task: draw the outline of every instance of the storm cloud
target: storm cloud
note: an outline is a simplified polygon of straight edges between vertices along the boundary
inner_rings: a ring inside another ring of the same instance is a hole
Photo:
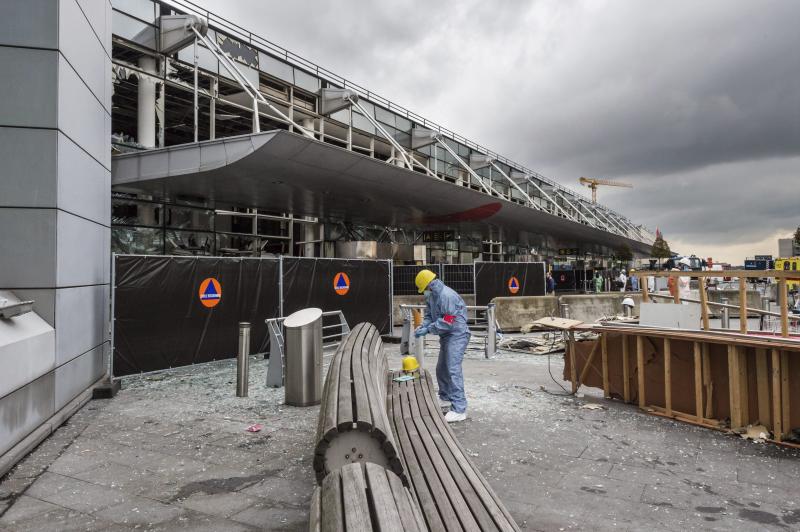
[[[359,2],[354,0],[273,2],[208,0],[201,5],[322,66],[574,189],[581,175],[632,182],[634,189],[600,188],[600,201],[655,230],[658,226],[675,249],[741,264],[745,255],[777,252],[776,237],[788,236],[800,222],[800,3],[791,0],[747,2],[681,0],[671,2],[550,0],[489,2],[477,0],[454,2],[397,1]]]

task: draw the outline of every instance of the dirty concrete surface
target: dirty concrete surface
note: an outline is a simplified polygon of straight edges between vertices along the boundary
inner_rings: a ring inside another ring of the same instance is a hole
[[[0,530],[306,530],[310,495],[315,485],[311,462],[318,407],[298,408],[283,406],[283,390],[264,387],[267,362],[252,356],[250,398],[235,398],[235,361],[231,360],[124,379],[122,391],[112,400],[93,400],[0,481]],[[800,453],[648,415],[629,405],[603,399],[599,390],[585,389],[583,397],[568,397],[550,375],[560,382],[561,357],[504,353],[485,361],[479,348],[469,350],[464,365],[470,419],[455,426],[456,435],[524,530],[800,530]],[[437,341],[430,337],[425,365],[432,369],[436,362]],[[398,345],[386,345],[393,367],[400,364]],[[259,433],[244,430],[255,422],[264,425]]]

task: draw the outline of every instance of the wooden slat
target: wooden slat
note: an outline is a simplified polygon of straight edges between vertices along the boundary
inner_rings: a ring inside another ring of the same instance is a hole
[[[650,300],[649,296],[648,281],[648,276],[640,276],[640,284],[642,292],[642,302],[646,303]]]
[[[736,350],[739,361],[738,368],[739,372],[739,376],[738,380],[739,384],[739,393],[742,416],[742,426],[747,426],[751,423],[749,408],[749,379],[747,350],[746,347],[738,346],[737,345]]]
[[[779,296],[778,298],[780,306],[781,322],[781,336],[785,337],[789,337],[788,306],[788,290],[786,278],[779,279]]]
[[[347,466],[340,470],[342,485],[342,500],[346,530],[348,531],[355,530],[367,532],[373,528],[371,519],[370,506],[367,496],[367,487],[361,466],[359,465]]]
[[[747,283],[745,277],[739,277],[739,295],[740,301],[739,310],[740,332],[744,335],[747,331]]]
[[[581,384],[585,381],[594,359],[600,345],[600,341],[596,341],[593,345],[591,350],[581,371],[579,378],[578,378],[576,390],[580,388]]]
[[[387,474],[387,480],[393,497],[396,503],[398,512],[401,517],[401,523],[405,532],[423,532],[427,529],[423,518],[421,512],[411,497],[409,490],[405,488],[397,475]]]
[[[756,358],[757,402],[758,400],[758,422],[768,427],[772,425],[770,412],[769,391],[769,379],[767,353],[766,349],[757,349],[755,354]]]
[[[600,338],[601,343],[602,355],[602,375],[604,395],[605,399],[610,397],[609,377],[608,358],[607,338],[607,334],[602,334]]]
[[[772,414],[774,439],[779,442],[782,441],[783,429],[783,420],[781,412],[782,397],[781,388],[782,384],[781,375],[781,355],[780,351],[776,349],[772,349],[771,353],[772,357],[771,362],[772,398]]]
[[[703,342],[702,346],[703,368],[703,380],[705,400],[706,401],[705,414],[705,418],[710,419],[714,417],[713,387],[713,381],[711,377],[711,363],[709,349],[709,344]]]
[[[575,394],[578,388],[577,370],[576,363],[575,342],[575,338],[574,334],[571,330],[568,334],[569,351],[570,361],[570,374],[572,386],[572,393]]]
[[[646,408],[645,381],[644,346],[644,337],[640,336],[636,336],[636,343],[637,365],[638,389],[638,402],[640,408]]]
[[[351,332],[348,341],[351,337],[354,340],[350,344],[350,348],[342,350],[342,358],[340,366],[340,373],[338,377],[337,414],[336,426],[339,431],[347,431],[352,430],[352,426],[354,419],[352,386],[352,351],[361,346],[368,330],[363,324],[357,324]]]
[[[368,350],[372,340],[374,328],[365,328],[365,334],[359,334],[359,338],[356,343],[353,350],[350,354],[350,369],[353,380],[349,384],[351,390],[352,414],[351,423],[355,422],[360,430],[368,431],[374,425],[367,388],[368,382],[368,373],[364,371],[363,362],[368,362],[368,358],[363,356],[363,350]],[[340,419],[340,423],[345,420]]]
[[[628,336],[623,334],[621,337],[622,345],[623,375],[623,397],[625,402],[629,403],[631,398],[630,389],[630,374],[629,347]]]
[[[735,345],[728,345],[728,365],[730,416],[732,429],[742,427],[742,418],[740,388],[739,358]]]
[[[701,345],[697,342],[693,342],[694,360],[694,369],[695,407],[695,412],[698,423],[701,423],[703,419],[703,386],[702,363],[702,358]]]
[[[309,532],[321,532],[321,487],[316,487],[312,495],[311,504],[309,512]]]
[[[665,406],[667,415],[672,416],[672,390],[671,363],[672,359],[671,352],[671,340],[668,338],[664,338],[664,374],[665,396]]]
[[[324,531],[345,530],[345,526],[342,499],[341,472],[335,471],[325,477],[322,483],[321,508],[321,529]]]
[[[792,430],[790,419],[790,392],[791,388],[789,380],[789,358],[788,353],[784,351],[781,354],[781,405],[782,425],[785,432],[788,433]]]
[[[702,325],[704,330],[710,330],[709,319],[709,311],[707,303],[707,296],[705,288],[705,281],[701,278],[698,279],[699,285],[699,292],[701,309]]]
[[[399,512],[387,478],[387,471],[383,468],[375,464],[367,463],[365,466],[367,483],[369,487],[372,501],[375,521],[373,530],[378,530],[382,532],[403,532],[402,519],[412,519],[412,515],[401,516]]]

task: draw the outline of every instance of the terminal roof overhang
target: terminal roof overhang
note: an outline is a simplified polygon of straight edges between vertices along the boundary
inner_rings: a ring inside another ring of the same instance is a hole
[[[114,156],[112,163],[112,186],[115,191],[145,194],[162,199],[184,198],[206,201],[210,207],[235,205],[346,222],[424,229],[447,229],[482,230],[486,236],[522,236],[526,234],[545,235],[565,244],[601,245],[615,248],[626,242],[635,252],[648,253],[651,245],[591,227],[400,167],[326,143],[282,130],[278,130]]]

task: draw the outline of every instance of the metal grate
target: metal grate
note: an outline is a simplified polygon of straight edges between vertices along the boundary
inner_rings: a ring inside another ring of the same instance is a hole
[[[474,294],[475,290],[474,281],[474,264],[441,264],[443,270],[441,278],[445,284],[460,294]]]
[[[428,269],[436,273],[437,277],[442,278],[441,266],[437,264],[432,265],[395,265],[393,268],[393,292],[395,296],[412,295],[418,295],[418,291],[415,285],[415,278],[418,272],[424,269]]]

